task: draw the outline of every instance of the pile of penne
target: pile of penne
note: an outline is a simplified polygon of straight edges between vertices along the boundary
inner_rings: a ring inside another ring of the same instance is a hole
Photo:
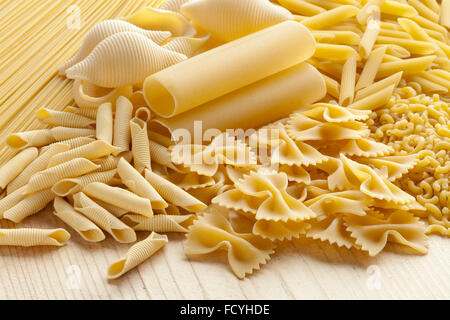
[[[305,237],[376,255],[390,242],[402,244],[422,254],[427,252],[427,233],[438,233],[448,236],[450,232],[448,178],[450,167],[449,91],[450,87],[450,0],[382,0],[169,0],[160,9],[144,8],[126,17],[100,22],[88,32],[78,53],[59,69],[60,76],[73,80],[73,104],[60,111],[42,107],[35,116],[43,125],[41,129],[14,133],[6,137],[6,144],[18,153],[0,167],[0,217],[18,223],[51,205],[55,215],[86,241],[104,241],[106,233],[120,243],[134,243],[123,258],[111,264],[107,273],[110,280],[119,277],[147,259],[168,242],[167,232],[186,232],[185,253],[189,255],[205,255],[217,250],[226,250],[231,270],[241,279],[268,261],[280,242]],[[0,245],[63,245],[71,235],[64,229],[16,229],[0,229]],[[144,241],[136,242],[136,232],[152,232]],[[206,133],[197,140],[198,122]]]

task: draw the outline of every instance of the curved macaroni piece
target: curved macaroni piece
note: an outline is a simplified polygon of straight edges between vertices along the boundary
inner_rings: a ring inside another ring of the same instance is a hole
[[[239,278],[243,278],[248,274],[253,273],[253,270],[257,270],[270,259],[270,255],[274,253],[275,244],[271,240],[263,239],[250,233],[239,233],[234,230],[230,222],[222,214],[206,213],[198,218],[189,229],[185,246],[185,253],[189,255],[201,255],[208,254],[220,249],[227,250],[229,264],[235,275]]]
[[[98,242],[104,240],[105,236],[103,232],[92,222],[84,216],[76,211],[75,211],[73,207],[63,199],[57,196],[54,201],[54,215],[61,219],[65,223],[71,227],[85,240],[91,242]]]
[[[165,200],[177,206],[179,206],[191,212],[197,212],[202,210],[206,208],[207,206],[199,200],[195,198],[181,188],[155,173],[145,169],[145,178]]]
[[[132,117],[133,110],[133,106],[129,100],[122,96],[117,99],[116,104],[116,112],[114,120],[113,145],[119,147],[122,152],[130,150],[131,132],[130,125],[130,121]]]
[[[162,209],[167,208],[168,204],[158,193],[152,185],[132,166],[124,159],[122,158],[118,161],[117,171],[122,181],[131,191],[135,193],[139,196],[150,200],[151,206],[154,209]]]
[[[88,160],[93,160],[107,156],[111,155],[112,153],[116,152],[121,149],[116,147],[109,144],[103,140],[98,140],[82,146],[63,152],[59,153],[53,156],[50,160],[48,164],[48,168],[50,168],[67,162],[77,158],[84,158]]]
[[[255,214],[256,220],[261,220],[280,221],[284,222],[288,221],[301,221],[310,219],[316,217],[316,213],[311,210],[303,204],[303,202],[296,199],[287,193],[288,179],[286,173],[258,172],[252,172],[248,175],[244,176],[244,178],[235,183],[235,189],[229,190],[215,197],[211,202],[230,209],[241,210]]]
[[[114,103],[118,97],[123,96],[129,98],[132,96],[133,90],[133,86],[129,85],[121,87],[115,88],[103,88],[82,80],[80,79],[75,79],[73,82],[73,87],[72,92],[75,103],[81,108],[88,109],[97,109],[101,104],[106,103]]]
[[[43,152],[33,161],[24,169],[21,172],[8,186],[7,189],[8,194],[22,187],[27,184],[31,177],[35,174],[46,169],[51,158],[57,154],[70,150],[70,146],[64,143],[56,143],[49,146],[48,149]]]
[[[78,177],[96,170],[100,167],[87,159],[77,158],[61,164],[44,170],[37,173],[31,177],[27,185],[27,193],[31,193],[48,188],[50,188],[59,181],[66,178],[71,178]]]
[[[133,32],[122,32],[111,36],[102,41],[85,59],[66,70],[67,77],[71,79],[81,79],[102,87],[111,88],[129,85],[141,84],[147,76],[173,65],[186,59],[186,56],[163,48],[141,34]],[[128,67],[123,71],[124,65]]]
[[[70,112],[60,111],[51,110],[46,108],[42,108],[37,111],[37,118],[42,122],[54,126],[60,126],[78,128],[91,128],[94,123],[95,125],[95,120],[79,115]]]
[[[64,127],[55,127],[51,129],[50,128],[50,132],[53,137],[53,141],[51,142],[68,140],[70,139],[82,137],[95,137],[96,131],[95,133],[95,129],[74,128]]]
[[[34,148],[29,148],[22,151],[17,154],[10,160],[0,168],[0,190],[5,189],[7,185],[11,182],[31,163],[38,157],[38,149],[33,147]]]
[[[75,210],[80,212],[105,231],[109,233],[116,241],[123,243],[130,243],[136,241],[136,234],[134,230],[129,227],[105,209],[92,200],[87,196],[81,192],[73,195],[74,201],[74,206]]]
[[[369,207],[373,203],[372,199],[360,191],[354,190],[346,191],[331,193],[326,193],[303,202],[320,217],[320,216],[343,213],[364,216]]]
[[[86,186],[83,190],[84,193],[89,196],[103,201],[129,211],[149,217],[153,215],[151,203],[149,199],[141,197],[127,190],[116,187],[109,186],[103,183],[97,182],[93,182]]]
[[[286,240],[291,240],[294,238],[298,238],[305,233],[312,226],[308,223],[303,221],[288,221],[286,222],[278,221],[259,220],[255,222],[252,233],[261,237],[269,239],[273,241],[277,240],[281,241]]]
[[[141,28],[149,30],[159,30],[170,31],[173,37],[183,36],[192,37],[197,33],[196,29],[188,22],[184,16],[176,12],[160,9],[150,7],[146,7],[123,19]]]
[[[137,231],[150,231],[162,233],[173,232],[188,232],[187,228],[191,225],[193,221],[195,216],[191,214],[189,215],[170,215],[162,214],[147,218],[139,215],[128,214],[122,217],[121,220],[132,228]]]
[[[20,222],[29,216],[39,212],[43,209],[55,198],[55,194],[49,189],[41,191],[35,193],[27,195],[19,202],[14,206],[3,213],[3,218],[10,220],[16,223]]]
[[[177,37],[172,39],[164,45],[162,47],[169,50],[182,54],[189,58],[195,55],[206,43],[209,40],[210,36],[209,34],[199,38],[187,37]]]
[[[293,15],[287,10],[266,0],[253,0],[247,3],[237,0],[193,0],[181,7],[181,13],[191,20],[195,26],[200,28],[211,34],[214,38],[226,42],[234,40],[287,20],[293,20]]]
[[[339,247],[345,247],[349,249],[353,247],[359,248],[359,245],[355,243],[355,240],[351,237],[350,232],[346,230],[346,225],[343,219],[344,215],[335,215],[323,216],[313,221],[309,221],[312,227],[306,231],[306,237],[311,238],[316,240],[327,241],[331,244],[335,244]]]
[[[8,146],[15,149],[19,149],[19,150],[31,147],[40,147],[48,145],[56,141],[49,129],[42,129],[38,130],[34,130],[11,134],[6,138],[6,142]]]
[[[17,228],[13,229],[0,229],[0,246],[20,246],[24,247],[41,246],[63,246],[70,238],[70,234],[65,230],[60,228],[58,229],[47,229],[25,228]]]
[[[411,169],[416,166],[419,161],[418,157],[415,155],[410,155],[406,156],[392,156],[376,158],[364,158],[356,159],[357,162],[369,165],[375,169],[379,170],[380,174],[387,178],[391,181],[394,181],[400,178],[405,174]]]
[[[149,258],[157,251],[161,249],[164,245],[168,243],[168,239],[166,235],[160,235],[154,232],[152,232],[149,237],[142,241],[138,242],[131,247],[128,251],[124,257],[116,262],[112,263],[108,269],[108,279],[116,279],[137,266]]]
[[[109,171],[96,172],[84,175],[76,178],[64,179],[59,181],[51,188],[54,193],[59,196],[63,197],[80,192],[85,187],[89,184],[95,182],[109,183],[115,176],[117,171],[114,169]]]
[[[86,35],[83,43],[76,55],[64,64],[59,70],[59,75],[64,75],[65,71],[88,56],[99,43],[110,36],[117,33],[124,32],[135,32],[144,36],[158,44],[162,43],[171,36],[171,33],[166,31],[152,31],[144,30],[128,22],[120,20],[106,20],[97,24],[92,28],[89,31]]]
[[[112,109],[112,104],[108,102],[102,104],[98,107],[98,111],[96,115],[96,137],[98,140],[102,140],[109,144],[113,144],[113,133],[114,123]]]
[[[396,242],[408,246],[422,254],[427,253],[427,242],[428,238],[425,234],[426,229],[425,224],[411,214],[399,211],[394,211],[385,218],[368,215],[363,217],[353,216],[345,216],[344,219],[348,229],[357,244],[360,245],[362,250],[368,251],[370,256],[375,256],[385,247],[388,241]]]
[[[147,129],[147,123],[141,119],[134,117],[136,118],[131,119],[130,122],[131,137],[134,166],[139,173],[142,173],[146,169],[151,170],[151,158],[149,141]]]

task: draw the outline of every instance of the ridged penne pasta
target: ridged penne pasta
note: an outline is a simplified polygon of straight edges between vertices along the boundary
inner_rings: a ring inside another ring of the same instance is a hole
[[[389,44],[394,43],[404,48],[413,54],[422,55],[429,55],[433,54],[437,51],[436,44],[427,42],[409,39],[391,38],[393,37],[378,36],[376,42],[379,44]]]
[[[97,182],[93,182],[85,187],[83,190],[84,193],[89,196],[103,201],[110,204],[114,205],[120,208],[128,210],[135,213],[150,217],[153,213],[151,203],[149,199],[141,197],[127,190],[116,187],[109,186],[103,183]]]
[[[75,178],[62,179],[53,185],[52,190],[55,194],[61,197],[64,197],[70,194],[74,194],[82,191],[84,187],[91,183],[96,182],[100,182],[108,184],[112,180],[116,173],[115,169],[108,171],[104,171],[91,173]]]
[[[389,101],[391,97],[396,85],[392,84],[384,88],[379,91],[360,99],[348,106],[351,108],[361,110],[374,110],[383,106]]]
[[[70,234],[66,230],[62,229],[46,229],[24,228],[16,228],[14,229],[0,229],[0,246],[20,246],[24,247],[41,246],[63,246],[70,238]]]
[[[113,145],[120,148],[121,152],[128,151],[130,150],[131,133],[130,128],[130,121],[132,118],[133,106],[129,100],[124,97],[119,97],[116,102],[116,112],[114,122]]]
[[[347,106],[353,102],[355,86],[356,72],[356,56],[351,56],[345,63],[343,69],[341,83],[340,93],[339,100],[339,104],[343,106]]]
[[[95,120],[79,115],[73,113],[61,111],[57,111],[44,108],[37,111],[37,118],[42,122],[53,126],[57,126],[77,128],[90,128],[94,123],[95,125]]]
[[[159,250],[167,243],[168,243],[168,239],[166,235],[160,235],[154,232],[152,232],[149,237],[142,241],[138,242],[131,247],[126,254],[125,257],[116,262],[112,263],[108,269],[108,279],[116,279],[137,266],[152,256],[155,252]]]
[[[73,207],[62,198],[56,197],[54,201],[54,215],[56,216],[72,228],[85,240],[91,242],[98,242],[104,240],[105,236],[100,228],[99,228],[92,222],[84,216],[76,211],[75,211]]]
[[[359,44],[359,51],[361,54],[363,58],[367,58],[371,52],[374,45],[378,38],[380,31],[379,21],[375,19],[369,18],[365,31],[361,40]]]
[[[450,1],[448,0],[442,0],[441,4],[440,15],[440,24],[447,27],[448,28],[450,28]]]
[[[102,140],[109,144],[113,144],[113,133],[114,123],[112,109],[112,104],[108,102],[109,103],[104,103],[99,106],[98,111],[96,117],[96,136],[98,140]]]
[[[348,60],[350,57],[354,56],[359,57],[357,51],[350,46],[342,45],[328,44],[318,43],[316,46],[316,50],[313,56],[316,58],[324,59],[341,62]]]
[[[372,51],[369,56],[366,62],[354,90],[359,90],[367,87],[372,84],[375,78],[382,61],[384,55],[386,51],[386,47],[381,47]]]
[[[151,201],[151,205],[153,209],[163,209],[168,206],[166,202],[158,193],[148,181],[132,166],[124,159],[122,157],[119,161],[117,168],[117,172],[119,175],[122,181],[129,189],[135,193],[140,196],[148,199]]]
[[[38,149],[33,147],[34,148],[29,148],[21,151],[17,154],[10,160],[1,167],[0,168],[0,190],[5,189],[7,185],[11,182],[31,163],[38,157]]]
[[[298,0],[279,0],[278,2],[284,7],[292,12],[300,15],[309,16],[317,15],[317,14],[325,12],[326,10],[321,7],[306,1]]]
[[[83,60],[66,70],[66,76],[71,79],[81,79],[102,87],[111,88],[142,83],[147,76],[186,59],[186,56],[170,50],[164,49],[148,38],[136,32],[122,32],[112,35],[104,40]],[[124,65],[128,66],[124,69],[120,67]]]
[[[39,212],[43,209],[55,198],[55,194],[49,189],[41,191],[35,193],[26,195],[24,198],[15,205],[3,213],[3,218],[10,220],[16,223],[20,222],[29,216]]]
[[[51,129],[50,128],[50,132],[53,137],[54,138],[52,142],[59,141],[69,140],[70,139],[82,137],[94,137],[96,132],[95,133],[95,129],[76,128],[62,127],[55,127]]]
[[[356,101],[360,100],[378,92],[383,89],[392,85],[394,85],[395,89],[398,85],[401,79],[403,74],[402,72],[398,72],[398,73],[392,75],[384,79],[370,85],[358,91],[356,95],[355,100]]]
[[[419,14],[420,15],[425,18],[435,23],[439,23],[439,14],[435,12],[431,9],[427,7],[424,3],[421,3],[424,1],[412,0],[408,0],[408,4],[409,4],[416,9]]]
[[[27,193],[31,193],[48,188],[51,188],[54,184],[63,179],[68,178],[72,178],[80,176],[96,170],[100,167],[87,159],[77,158],[58,165],[44,170],[37,173],[31,177],[27,185]]]
[[[380,7],[382,13],[398,16],[403,17],[413,17],[418,15],[418,12],[411,6],[406,3],[402,3],[397,1],[391,0],[387,0],[383,2],[383,3]]]
[[[193,212],[197,212],[202,210],[206,208],[207,206],[176,185],[167,180],[155,173],[145,169],[145,178],[155,189],[164,199],[173,204],[181,207],[189,211]]]
[[[88,160],[93,160],[107,156],[108,156],[121,149],[118,148],[109,144],[103,140],[98,140],[91,143],[63,152],[57,154],[53,156],[50,160],[48,164],[48,168],[56,166],[67,162],[77,158],[84,158]]]
[[[151,170],[151,159],[149,141],[147,129],[147,123],[139,118],[134,118],[130,120],[131,140],[134,166],[138,172],[142,173],[146,169]]]
[[[130,243],[136,241],[136,234],[134,230],[129,227],[105,209],[99,205],[83,193],[80,192],[74,195],[74,206],[75,210],[80,212],[105,231],[109,233],[116,241],[123,243]]]
[[[8,184],[7,190],[8,194],[18,189],[27,184],[31,177],[35,174],[46,169],[51,158],[57,154],[67,151],[71,148],[69,145],[62,143],[54,143],[56,144],[49,145],[47,150],[43,152],[25,168],[21,172],[12,182]]]
[[[6,142],[9,147],[16,149],[23,149],[31,147],[40,147],[48,145],[56,141],[49,129],[42,129],[38,130],[34,130],[17,133],[13,133],[7,137]]]
[[[25,196],[26,186],[23,186],[10,193],[1,199],[0,200],[0,218],[3,218],[3,213],[10,209],[19,203]]]
[[[401,71],[403,71],[405,75],[412,74],[420,72],[424,70],[432,63],[436,56],[425,56],[423,57],[414,58],[408,59],[404,59],[400,61],[389,62],[383,63],[380,66],[376,77],[379,78],[385,77]]]
[[[340,84],[335,80],[325,75],[322,75],[325,81],[327,88],[327,93],[333,97],[338,99],[340,94]]]
[[[75,56],[64,64],[59,70],[60,75],[64,75],[65,71],[88,56],[100,42],[114,34],[122,32],[135,32],[140,34],[155,42],[156,44],[160,44],[170,37],[171,33],[166,31],[151,31],[142,29],[128,22],[120,20],[107,20],[97,24],[89,30],[80,49]]]
[[[162,233],[173,232],[188,232],[187,228],[192,224],[195,215],[167,215],[163,214],[155,215],[152,217],[147,218],[140,215],[133,215],[129,214],[122,217],[121,220],[132,228],[137,231],[150,231]]]
[[[301,21],[302,24],[311,29],[324,29],[325,27],[334,25],[345,19],[356,16],[360,10],[356,7],[348,5],[344,5],[336,8],[316,15],[312,17],[307,18]]]

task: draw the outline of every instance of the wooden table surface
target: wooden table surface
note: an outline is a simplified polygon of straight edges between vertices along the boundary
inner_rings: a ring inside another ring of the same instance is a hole
[[[399,245],[391,245],[378,256],[372,258],[362,252],[340,248],[319,241],[302,239],[294,242],[281,245],[269,263],[253,275],[243,280],[236,279],[227,265],[224,252],[199,259],[187,259],[183,251],[184,234],[170,234],[168,245],[150,259],[118,280],[106,281],[106,272],[109,264],[121,257],[130,245],[117,244],[110,236],[106,241],[96,244],[90,244],[84,241],[69,227],[65,226],[73,236],[63,248],[41,247],[28,248],[0,247],[0,263],[2,267],[0,274],[0,299],[240,299],[450,299],[450,250],[447,237],[430,236],[429,254],[424,256],[416,255]],[[46,228],[63,227],[62,223],[54,217],[49,209],[26,220],[21,226],[30,226]],[[2,227],[13,227],[10,223],[2,221]],[[145,237],[148,233],[140,233],[139,238]]]

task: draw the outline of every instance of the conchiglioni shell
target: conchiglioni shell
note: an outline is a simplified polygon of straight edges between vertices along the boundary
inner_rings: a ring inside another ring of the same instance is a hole
[[[210,35],[209,34],[199,38],[185,37],[177,37],[172,39],[163,46],[163,48],[176,52],[186,55],[188,57],[192,57],[198,50],[202,48],[209,39]]]
[[[138,84],[142,83],[146,77],[161,70],[186,59],[186,56],[160,47],[151,40],[138,33],[132,32],[123,32],[111,36],[101,42],[92,52],[87,58],[67,70],[66,74],[68,78],[85,80],[99,86],[107,88]]]
[[[122,32],[136,32],[154,41],[155,43],[160,44],[170,37],[171,33],[167,31],[151,31],[142,29],[128,22],[120,20],[106,20],[96,25],[88,32],[80,49],[75,56],[65,63],[59,70],[59,75],[64,75],[65,71],[88,56],[101,41],[114,34]]]
[[[82,80],[80,79],[75,79],[73,86],[72,92],[75,103],[81,108],[86,109],[96,109],[102,104],[107,102],[112,103],[116,101],[119,96],[123,96],[127,98],[131,97],[133,90],[132,85],[129,85],[112,89],[110,88],[103,88]]]
[[[170,31],[174,37],[183,36],[191,37],[195,35],[197,31],[186,19],[184,16],[176,12],[148,7],[146,7],[123,19],[124,20],[144,29],[151,30],[163,30]]]
[[[195,0],[185,4],[180,8],[183,15],[190,19],[194,26],[199,27],[209,33],[212,33],[213,37],[225,41],[231,41],[284,21],[293,19],[293,15],[286,9],[267,0],[252,0],[248,1],[236,0]]]

